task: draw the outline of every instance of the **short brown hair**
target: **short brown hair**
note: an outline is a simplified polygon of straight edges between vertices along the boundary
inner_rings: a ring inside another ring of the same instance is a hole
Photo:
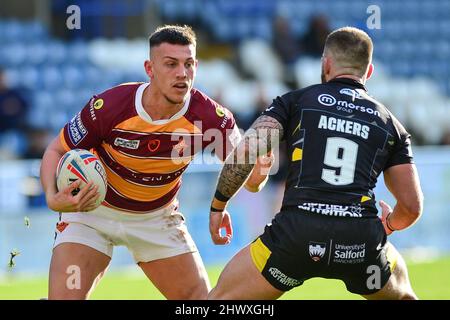
[[[182,26],[174,25],[165,25],[160,27],[159,27],[150,35],[149,40],[150,49],[159,45],[163,43],[177,44],[182,45],[192,45],[196,46],[196,37],[195,33],[191,27],[186,25]]]
[[[343,27],[331,32],[328,36],[325,43],[324,50],[325,54],[330,54],[334,57],[336,64],[340,67],[348,69],[353,69],[358,75],[362,76],[367,71],[368,65],[372,62],[373,45],[372,41],[368,34],[362,30],[354,27]]]

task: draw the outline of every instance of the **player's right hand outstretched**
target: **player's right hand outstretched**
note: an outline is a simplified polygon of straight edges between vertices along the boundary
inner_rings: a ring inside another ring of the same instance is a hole
[[[94,210],[96,207],[96,200],[99,196],[98,190],[98,186],[93,186],[93,182],[90,182],[82,188],[80,190],[77,194],[73,195],[73,191],[79,188],[81,181],[77,180],[64,189],[52,195],[47,195],[47,204],[50,209],[57,212],[86,212]]]
[[[231,240],[233,234],[231,218],[228,212],[225,210],[220,212],[214,211],[210,211],[210,223],[209,227],[212,240],[216,245],[220,245],[229,244]],[[221,228],[225,228],[226,235],[224,236],[221,235]]]

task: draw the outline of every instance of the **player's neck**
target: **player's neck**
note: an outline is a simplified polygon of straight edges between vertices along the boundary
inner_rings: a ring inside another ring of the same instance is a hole
[[[144,91],[142,97],[142,104],[144,109],[154,121],[161,120],[169,119],[183,108],[184,103],[174,104],[168,101],[165,96],[155,90],[149,85]]]

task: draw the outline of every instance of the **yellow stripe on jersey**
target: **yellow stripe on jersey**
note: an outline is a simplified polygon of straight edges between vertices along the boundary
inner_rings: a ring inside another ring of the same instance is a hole
[[[366,196],[362,196],[361,199],[361,203],[365,202],[366,201],[371,200],[371,197]]]
[[[302,152],[303,150],[299,148],[295,148],[292,154],[292,161],[297,161],[302,160]]]
[[[165,185],[159,186],[148,186],[138,185],[127,181],[120,177],[111,170],[105,165],[105,170],[107,174],[109,184],[122,195],[127,198],[139,201],[145,202],[157,200],[169,192],[174,188],[181,178],[181,175],[173,181]]]
[[[295,128],[292,134],[292,137],[296,132],[296,131],[300,129],[301,125],[301,122],[299,122],[298,126]]]
[[[115,126],[115,129],[130,130],[134,132],[149,133],[167,132],[172,133],[182,133],[201,134],[202,132],[199,128],[189,121],[184,117],[169,122],[164,124],[150,124],[144,120],[139,116],[134,117],[130,118]]]
[[[259,271],[262,272],[271,254],[271,252],[264,244],[259,237],[257,240],[252,243],[251,242],[250,249],[251,255],[253,262]]]
[[[398,260],[398,254],[395,248],[391,247],[391,245],[388,245],[386,253],[386,258],[387,260],[390,264],[390,269],[391,273],[393,273],[396,267]]]
[[[113,149],[109,144],[103,143],[102,146],[114,159],[118,163],[125,167],[138,172],[145,173],[162,173],[167,174],[178,170],[189,164],[193,157],[186,157],[186,158],[171,160],[173,159],[138,159],[134,157],[128,156],[118,151]]]

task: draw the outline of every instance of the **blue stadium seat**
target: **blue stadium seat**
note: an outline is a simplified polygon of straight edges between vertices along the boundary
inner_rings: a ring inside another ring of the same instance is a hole
[[[218,18],[212,26],[214,35],[219,41],[226,42],[231,42],[236,40],[237,38],[235,27],[230,24],[228,20],[223,18]]]
[[[272,39],[272,26],[270,20],[259,18],[253,24],[253,33],[252,31],[253,36],[257,37],[258,38],[264,39],[267,41],[271,41]]]
[[[45,127],[49,128],[54,129],[54,128],[50,126],[49,115],[59,106],[54,102],[56,102],[52,92],[43,90],[38,90],[40,91],[35,91],[32,99],[33,103],[33,108],[30,108],[28,115],[28,122],[33,125],[37,127]]]
[[[48,31],[41,22],[32,20],[33,21],[28,21],[24,23],[23,24],[23,34],[22,36],[24,41],[33,41],[31,42],[38,41],[43,41],[48,39]]]
[[[57,90],[53,96],[59,109],[63,110],[68,113],[73,114],[77,111],[75,110],[76,96],[76,91],[65,87],[63,87],[58,90]]]
[[[59,41],[52,41],[47,45],[48,63],[53,64],[61,64],[67,62],[67,48],[63,42]]]
[[[413,41],[407,40],[401,40],[394,43],[395,47],[395,50],[394,55],[398,55],[398,53],[401,53],[402,58],[406,60],[408,60],[414,57],[415,56],[417,56],[418,50],[421,46],[419,44]]]
[[[88,47],[85,41],[75,41],[74,42],[68,43],[67,46],[67,60],[72,63],[86,63],[86,62],[88,58]]]
[[[167,19],[172,20],[179,18],[179,15],[178,4],[176,0],[167,0],[163,2],[161,2],[161,4],[160,11],[161,15]]]
[[[25,63],[27,51],[24,44],[19,42],[14,42],[4,47],[2,56],[4,60],[2,62],[3,65],[7,67],[18,67],[24,64]]]
[[[26,44],[26,63],[34,65],[40,65],[45,63],[48,62],[48,52],[47,43],[44,41],[37,41]]]
[[[83,86],[84,81],[84,77],[82,72],[78,66],[74,64],[68,64],[66,65],[65,65],[60,68],[63,80],[63,85],[67,88],[73,89],[77,89]]]
[[[5,20],[3,26],[2,25],[3,31],[2,33],[3,41],[7,42],[11,42],[18,41],[26,34],[24,24],[22,23],[18,20]]]
[[[430,76],[436,79],[441,80],[447,78],[450,71],[450,68],[447,60],[445,59],[433,59],[432,61],[431,59],[430,70]]]
[[[53,90],[59,88],[62,84],[62,76],[60,71],[57,67],[53,66],[46,66],[41,69],[41,77],[43,84],[44,88],[47,90]]]
[[[21,68],[19,68],[22,81],[21,82],[22,86],[23,86],[30,90],[38,90],[43,87],[40,74],[39,73],[37,69],[33,66],[25,66]]]
[[[217,22],[217,20],[221,20],[219,16],[218,15],[218,9],[215,3],[211,1],[208,1],[203,4],[202,5],[202,9],[200,12],[200,16],[201,20],[204,24],[206,26],[211,30],[212,28],[213,32],[215,27],[214,27]]]

